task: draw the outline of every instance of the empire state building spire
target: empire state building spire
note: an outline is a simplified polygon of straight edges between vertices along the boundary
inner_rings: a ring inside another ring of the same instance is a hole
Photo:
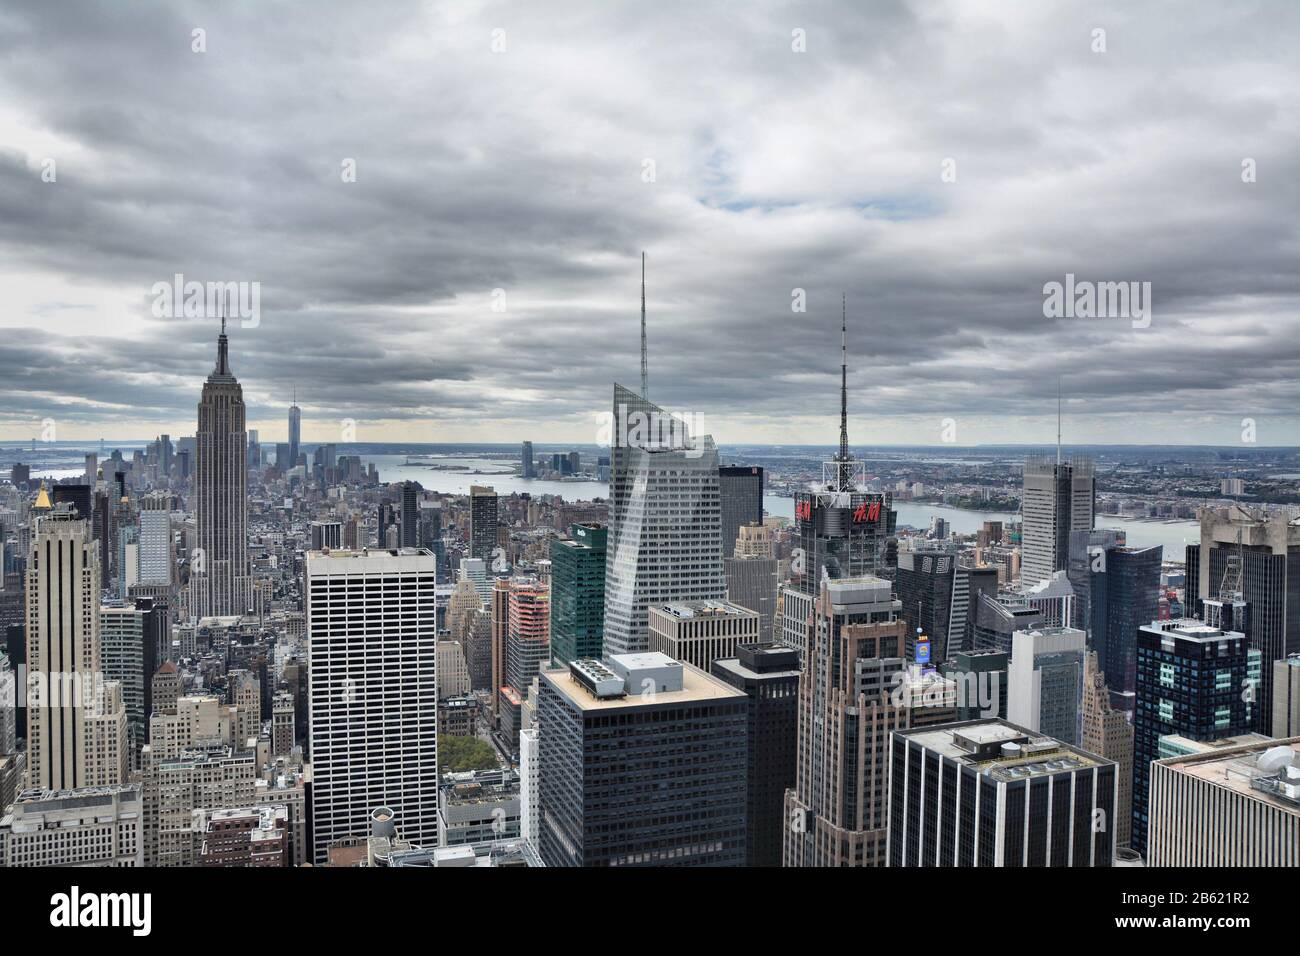
[[[226,319],[223,311],[221,318],[221,331],[218,338],[218,351],[216,365],[208,380],[212,382],[235,382],[235,380],[229,364],[228,337],[226,333]]]

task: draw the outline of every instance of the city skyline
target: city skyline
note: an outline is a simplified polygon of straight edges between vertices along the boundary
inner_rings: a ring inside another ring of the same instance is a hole
[[[184,281],[258,283],[260,311],[229,330],[249,405],[248,428],[280,441],[296,384],[306,442],[335,441],[349,419],[359,442],[594,442],[608,381],[636,381],[640,256],[645,251],[652,393],[699,418],[720,444],[785,444],[790,435],[832,436],[838,298],[849,298],[850,423],[862,444],[940,445],[951,419],[954,445],[1053,443],[1058,375],[1069,442],[1248,445],[1295,441],[1300,283],[1293,267],[1298,186],[1285,171],[1300,152],[1291,98],[1298,72],[1286,39],[1295,11],[1161,14],[1115,6],[950,5],[942,18],[907,4],[693,12],[685,23],[563,6],[545,15],[492,3],[450,11],[392,7],[382,19],[342,6],[306,25],[285,10],[19,5],[8,8],[0,161],[7,308],[0,316],[0,441],[28,441],[50,417],[66,439],[187,433],[217,318],[159,318],[155,286]],[[1151,282],[1150,321],[1046,317],[1045,286],[1066,282]]]

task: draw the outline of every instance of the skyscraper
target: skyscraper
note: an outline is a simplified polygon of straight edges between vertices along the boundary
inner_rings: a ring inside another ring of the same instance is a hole
[[[759,620],[757,612],[724,600],[653,604],[649,610],[649,649],[708,672],[715,659],[734,657],[740,644],[752,645],[758,642]]]
[[[610,524],[606,567],[605,654],[634,653],[648,648],[648,606],[665,601],[722,599],[725,595],[722,550],[717,451],[711,436],[692,436],[686,423],[616,383],[614,390]]]
[[[854,460],[849,450],[847,424],[847,335],[846,312],[842,313],[840,433],[839,450],[832,460],[823,464],[821,481],[809,490],[795,494],[796,545],[791,564],[793,585],[782,590],[784,632],[780,638],[788,645],[804,652],[803,642],[823,581],[872,575],[893,582],[896,572],[895,514],[890,494],[864,491],[865,473],[862,464]]]
[[[1133,729],[1123,711],[1112,706],[1104,674],[1099,670],[1097,652],[1089,650],[1085,656],[1082,708],[1082,734],[1080,745],[1082,749],[1115,762],[1118,770],[1118,783],[1114,819],[1117,847],[1127,847],[1130,843],[1133,764]]]
[[[315,551],[330,550],[335,550],[343,547],[341,523],[336,521],[314,521],[310,523],[311,550]]]
[[[798,753],[796,785],[786,792],[784,866],[885,866],[889,732],[954,719],[956,702],[939,700],[934,707],[911,707],[893,694],[906,667],[902,654],[906,625],[899,615],[901,607],[886,579],[869,576],[825,579],[807,635],[798,695]]]
[[[300,453],[301,435],[301,410],[296,404],[296,387],[293,400],[288,415],[288,463],[277,460],[277,466],[283,471],[287,471],[297,465]]]
[[[786,822],[783,810],[785,790],[795,785],[797,749],[799,663],[797,652],[778,643],[739,645],[735,657],[714,659],[709,673],[745,693],[749,699],[748,718],[746,866],[781,866],[783,834]]]
[[[158,618],[166,612],[165,607],[156,609],[151,599],[141,599],[138,605],[101,607],[101,657],[106,679],[118,681],[121,685],[133,760],[147,741],[148,722],[152,711],[152,679],[160,664],[158,642],[160,623]]]
[[[1148,865],[1162,867],[1289,867],[1292,874],[1300,864],[1300,736],[1285,739],[1249,741],[1236,746],[1216,747],[1205,752],[1162,758],[1151,765],[1151,800]]]
[[[125,784],[128,770],[127,722],[120,683],[103,679],[98,553],[87,537],[87,522],[66,509],[38,514],[28,556],[26,616],[26,663],[28,671],[28,786],[44,790],[61,790]]]
[[[1293,654],[1284,659],[1273,662],[1271,675],[1262,675],[1267,680],[1271,676],[1273,693],[1272,724],[1271,735],[1276,738],[1286,738],[1300,736],[1300,654]]]
[[[1099,669],[1104,670],[1113,695],[1113,705],[1132,715],[1134,688],[1134,639],[1138,627],[1159,617],[1159,594],[1163,549],[1159,546],[1148,548],[1128,548],[1124,531],[1112,529],[1076,530],[1071,533],[1068,575],[1075,597],[1072,625],[1087,630],[1090,645],[1099,652]]]
[[[966,609],[965,600],[954,602],[956,586],[959,580],[964,584],[966,575],[959,575],[957,553],[944,550],[903,550],[898,553],[897,591],[902,607],[902,614],[909,624],[905,655],[909,660],[916,661],[916,642],[922,634],[928,641],[928,659],[938,662],[950,660],[953,652],[950,631],[955,631],[959,636],[964,632]]]
[[[1160,736],[1179,735],[1194,741],[1207,741],[1242,735],[1253,729],[1257,696],[1249,690],[1259,677],[1259,651],[1250,648],[1244,633],[1221,630],[1194,619],[1156,621],[1139,629],[1137,639],[1136,704],[1134,719],[1134,760],[1131,847],[1145,856],[1146,852],[1151,763],[1161,757]]]
[[[573,524],[568,538],[557,538],[552,541],[551,616],[550,634],[551,662],[553,666],[564,666],[576,659],[599,659],[603,653],[605,572],[607,528],[594,524]]]
[[[1082,456],[1063,463],[1058,450],[1056,461],[1043,457],[1032,457],[1026,460],[1024,467],[1022,504],[1022,548],[1021,581],[1027,588],[1036,585],[1068,567],[1071,531],[1092,530],[1095,511],[1095,479],[1093,461]]]
[[[497,545],[498,497],[492,487],[471,486],[470,491],[471,513],[471,535],[469,545],[469,557],[482,559],[492,570],[493,553]]]
[[[773,630],[779,589],[779,561],[774,557],[770,528],[741,527],[735,556],[723,559],[728,600],[754,611],[759,615],[759,642],[766,643],[774,640]]]
[[[499,577],[493,579],[489,599],[491,630],[491,704],[493,726],[501,726],[502,695],[508,688],[506,674],[507,639],[509,631],[510,583],[507,578]]]
[[[436,558],[428,551],[404,550],[400,552],[309,552],[306,564],[306,621],[309,653],[309,733],[313,772],[313,860],[324,861],[329,844],[342,838],[367,835],[371,810],[384,805],[395,810],[403,822],[403,835],[424,847],[438,845],[437,660]]]
[[[1245,632],[1251,646],[1259,650],[1266,670],[1276,661],[1300,652],[1300,521],[1280,512],[1268,514],[1235,505],[1224,509],[1204,508],[1199,513],[1201,527],[1200,544],[1187,546],[1186,614],[1195,615],[1202,613],[1201,601],[1236,594],[1249,608]],[[1265,681],[1260,688],[1256,731],[1270,733],[1274,703],[1272,681]]]
[[[87,532],[92,527],[93,507],[92,484],[55,484],[53,488],[53,503],[56,507],[61,504],[68,504],[76,515],[87,522]]]
[[[535,460],[533,448],[533,443],[530,441],[523,441],[521,451],[521,476],[525,478],[531,478],[535,477]]]
[[[564,669],[546,670],[540,674],[539,725],[540,854],[548,866],[740,866],[745,860],[746,816],[746,694],[711,676],[658,654],[611,655],[608,666],[595,661],[574,661]]]
[[[763,504],[764,472],[761,467],[743,466],[727,466],[719,468],[719,482],[722,528],[722,546],[724,558],[732,556],[735,549],[740,527],[763,524]]]
[[[170,507],[170,497],[162,494],[142,495],[140,502],[138,545],[138,583],[146,585],[170,585],[172,580],[172,537]]]
[[[241,615],[249,611],[251,596],[247,544],[246,436],[245,409],[241,387],[230,369],[227,337],[223,317],[216,366],[204,385],[198,408],[197,459],[193,501],[198,547],[192,558],[190,608],[196,617]]]
[[[1076,746],[1080,740],[1080,708],[1083,690],[1086,635],[1082,630],[1066,627],[1044,627],[1014,633],[1008,672],[1008,719],[1017,725]]]
[[[422,488],[418,483],[411,481],[403,481],[401,488],[400,540],[400,546],[406,548],[421,547],[419,528],[420,504]]]
[[[508,625],[506,640],[505,684],[521,701],[527,698],[530,685],[549,658],[550,589],[532,576],[511,579],[509,590]],[[521,728],[503,719],[503,733],[513,749],[519,742],[518,732]]]
[[[1078,866],[1110,866],[1114,860],[1115,838],[1113,828],[1096,826],[1096,821],[1114,819],[1117,765],[1066,743],[1002,720],[985,719],[918,730],[900,730],[891,734],[888,845],[890,867],[971,866],[983,867]]]

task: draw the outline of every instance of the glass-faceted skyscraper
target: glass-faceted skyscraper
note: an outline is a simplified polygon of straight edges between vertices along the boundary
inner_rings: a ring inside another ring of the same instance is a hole
[[[610,441],[612,462],[610,523],[606,564],[605,649],[607,655],[645,651],[648,647],[648,608],[651,603],[725,598],[726,587],[722,556],[718,453],[711,436],[692,436],[685,420],[667,413],[638,394],[616,384]]]

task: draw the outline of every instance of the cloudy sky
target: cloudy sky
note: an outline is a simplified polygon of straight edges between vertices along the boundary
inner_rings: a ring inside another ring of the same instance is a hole
[[[358,441],[593,441],[614,380],[638,385],[640,251],[647,252],[651,398],[696,417],[720,442],[829,443],[836,439],[840,293],[848,296],[851,437],[855,443],[938,443],[950,418],[959,444],[1052,441],[1058,376],[1064,393],[1067,441],[1237,444],[1250,417],[1260,444],[1300,444],[1300,7],[1292,3],[667,3],[10,2],[0,17],[0,440],[29,440],[53,417],[60,439],[192,434],[198,393],[215,355],[216,318],[154,315],[156,282],[260,282],[260,313],[231,326],[232,363],[264,441],[285,440],[285,411],[296,383],[306,440],[339,440],[340,420],[354,419]],[[1151,283],[1151,320],[1044,316],[1044,285],[1071,273],[1080,281]]]

